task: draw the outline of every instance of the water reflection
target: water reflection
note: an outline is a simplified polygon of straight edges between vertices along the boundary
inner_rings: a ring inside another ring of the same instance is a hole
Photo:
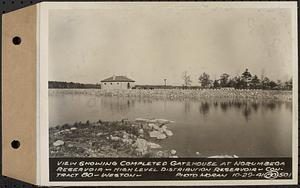
[[[240,109],[242,107],[242,103],[237,101],[237,102],[234,103],[234,107],[237,107],[235,108]]]
[[[249,121],[251,113],[251,108],[247,105],[246,105],[243,110],[242,113],[244,116],[246,121]]]
[[[227,99],[225,100],[210,100],[200,101],[186,100],[177,102],[182,105],[184,114],[187,115],[191,113],[192,107],[194,104],[198,105],[198,109],[200,114],[205,117],[209,116],[211,113],[215,113],[215,110],[220,110],[223,114],[230,110],[235,110],[242,115],[247,122],[251,118],[252,113],[257,113],[260,109],[264,113],[268,111],[272,112],[276,110],[280,110],[284,104],[286,109],[292,110],[292,102],[274,101],[262,100],[258,101],[254,100],[231,100]],[[100,102],[96,100],[100,99],[101,106],[105,106],[108,110],[114,113],[122,113],[128,111],[132,108],[134,108],[136,103],[139,104],[149,105],[155,102],[162,102],[165,109],[167,103],[173,101],[163,100],[155,100],[147,98],[143,99],[144,98],[129,98],[107,97],[97,98],[91,97],[87,102],[87,106],[91,107],[95,106],[99,106],[98,102]],[[213,111],[209,110],[214,107]]]
[[[199,105],[199,110],[200,114],[204,115],[202,116],[207,116],[209,112],[210,106],[211,105],[207,102],[201,102],[200,107]],[[214,103],[214,105],[216,104],[218,103]]]
[[[264,103],[265,108],[271,110],[271,111],[275,110],[275,108],[279,106],[277,105],[276,107],[276,104],[274,103]]]
[[[191,102],[187,100],[185,100],[184,103],[184,111],[185,115],[189,114],[190,112],[191,106]]]
[[[230,103],[225,102],[221,102],[220,105],[221,108],[223,112],[226,112],[228,107],[229,107]]]
[[[251,105],[253,110],[256,112],[258,111],[259,107],[259,105],[258,104],[254,102],[255,103],[251,103],[253,104]]]
[[[106,109],[114,113],[121,113],[125,112],[130,109],[134,107],[135,105],[136,100],[131,99],[127,98],[128,99],[120,98],[110,97],[112,98],[100,98],[100,101],[101,105],[99,106],[104,106],[109,109]]]
[[[291,113],[292,111],[292,103],[285,103],[285,108],[289,110]]]
[[[224,154],[250,157],[249,156],[291,156],[292,110],[292,102],[283,102],[268,100],[247,100],[223,98],[216,98],[197,100],[165,100],[159,99],[134,97],[100,96],[80,94],[51,94],[49,97],[49,126],[53,126],[62,125],[66,123],[83,122],[89,121],[92,122],[100,120],[109,121],[120,120],[126,118],[130,120],[138,117],[145,118],[160,118],[174,120],[175,124],[170,124],[169,128],[173,131],[174,135],[161,143],[163,147],[176,149],[183,156],[194,156],[196,151],[208,156],[213,155]]]
[[[261,108],[263,112],[268,111],[280,110],[283,104],[285,104],[285,107],[292,111],[292,103],[290,102],[270,101],[249,101],[233,100],[229,100],[227,101],[215,101],[207,102],[207,101],[199,103],[199,113],[204,116],[208,116],[210,112],[210,108],[212,107],[217,110],[221,110],[224,114],[225,113],[230,109],[230,110],[234,109],[241,113],[244,117],[247,122],[251,117],[252,112],[253,113],[257,113]],[[186,100],[185,105],[185,106],[189,106],[188,102]],[[190,101],[191,104],[193,102],[191,101]]]

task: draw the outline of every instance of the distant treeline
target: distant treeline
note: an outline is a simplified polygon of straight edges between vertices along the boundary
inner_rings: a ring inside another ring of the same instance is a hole
[[[213,89],[225,88],[244,89],[252,89],[273,90],[292,90],[293,83],[292,82],[292,77],[288,80],[283,81],[281,80],[277,80],[275,81],[270,79],[266,76],[263,73],[259,78],[256,74],[251,74],[249,70],[247,69],[240,75],[238,75],[233,77],[226,73],[223,73],[219,78],[212,80],[208,74],[204,72],[200,75],[198,79],[198,83],[200,84],[200,88]],[[192,83],[191,76],[185,71],[182,76],[183,82],[183,87],[188,88],[192,87],[191,84]]]
[[[70,82],[65,82],[53,81],[49,81],[48,84],[48,88],[52,88],[61,89],[67,88],[71,89],[74,88],[79,89],[77,88],[82,89],[101,89],[101,85],[99,84],[86,84]]]

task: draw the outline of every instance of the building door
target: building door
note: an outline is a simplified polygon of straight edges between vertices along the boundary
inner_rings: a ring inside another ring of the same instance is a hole
[[[127,89],[130,89],[130,83],[127,83]]]

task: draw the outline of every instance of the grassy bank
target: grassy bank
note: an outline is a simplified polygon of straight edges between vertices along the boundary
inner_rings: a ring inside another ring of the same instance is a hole
[[[170,149],[168,150],[163,148],[157,143],[160,140],[166,139],[174,134],[167,128],[166,124],[171,123],[171,121],[159,119],[149,120],[139,118],[133,121],[124,120],[120,121],[108,122],[100,121],[92,123],[89,122],[83,123],[66,124],[61,126],[57,126],[49,129],[50,140],[49,141],[50,157],[178,157],[174,149]]]
[[[87,90],[67,90],[69,89],[62,90],[62,89],[58,91],[54,89],[50,89],[50,95],[58,93],[65,94],[80,94],[96,96],[108,96],[131,97],[152,98],[161,99],[180,100],[191,99],[196,100],[208,98],[225,98],[236,99],[234,98],[241,99],[263,99],[285,101],[292,101],[292,91],[268,90],[247,90],[225,89],[203,89],[199,90],[177,89],[163,89],[145,90],[141,89],[127,90],[108,90],[96,89],[85,91]]]

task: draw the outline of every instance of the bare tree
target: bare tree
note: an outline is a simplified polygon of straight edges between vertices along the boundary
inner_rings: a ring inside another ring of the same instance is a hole
[[[192,81],[191,80],[191,75],[189,75],[187,71],[184,71],[183,74],[182,78],[183,78],[185,88],[186,87],[191,86]]]

